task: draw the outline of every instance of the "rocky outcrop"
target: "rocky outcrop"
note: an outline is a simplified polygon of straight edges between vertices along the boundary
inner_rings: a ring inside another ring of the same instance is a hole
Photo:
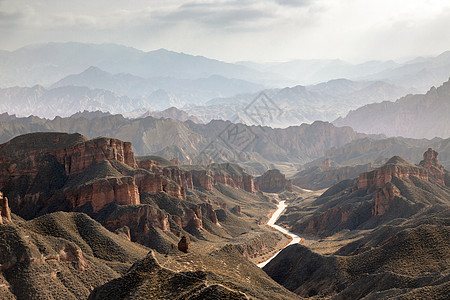
[[[131,241],[146,245],[151,245],[153,241],[151,240],[153,235],[151,234],[156,229],[164,231],[170,231],[169,216],[168,214],[157,208],[146,205],[142,205],[138,206],[127,206],[117,210],[104,221],[103,223],[106,228],[114,232],[119,232],[123,231],[123,228],[129,228],[125,231]]]
[[[434,151],[432,148],[428,148],[428,149],[423,155],[423,160],[418,164],[423,167],[428,171],[430,176],[436,180],[439,184],[445,185],[445,176],[447,172],[441,164],[439,164],[438,157],[438,152]]]
[[[192,170],[191,172],[192,176],[193,184],[196,187],[202,188],[208,191],[212,191],[214,187],[214,180],[212,172],[208,170]]]
[[[381,215],[385,214],[389,209],[394,201],[396,196],[400,196],[400,191],[395,185],[390,182],[387,182],[383,187],[377,188],[375,198],[375,202],[374,206],[372,210],[372,216]]]
[[[0,224],[6,223],[7,222],[11,222],[11,211],[9,207],[8,198],[4,196],[2,192],[0,192],[0,203],[1,207],[0,216]]]
[[[137,168],[137,163],[136,163],[131,143],[118,140],[119,139],[101,137],[94,139],[69,147],[55,150],[50,152],[50,154],[56,157],[57,161],[63,165],[67,174],[75,174],[83,171],[94,162],[98,162],[106,160],[115,160],[125,164],[133,168]]]
[[[195,187],[199,187],[209,191],[213,190],[214,186],[220,184],[237,189],[241,189],[254,194],[258,189],[254,177],[246,173],[245,170],[236,165],[229,163],[225,163],[223,164],[211,164],[207,169],[195,170],[191,170],[192,178],[192,182]]]
[[[160,163],[156,161],[150,159],[147,159],[138,161],[137,162],[138,167],[144,169],[148,170],[152,172],[157,172],[161,167]]]
[[[265,172],[262,176],[256,178],[258,189],[262,191],[271,193],[280,192],[286,190],[292,192],[292,182],[286,179],[285,175],[281,173],[278,169],[272,169],[274,170],[269,170]]]
[[[189,251],[190,247],[190,240],[188,236],[183,236],[179,242],[178,245],[178,249],[182,252],[187,253]]]
[[[108,204],[114,201],[122,205],[131,205],[140,204],[140,199],[138,187],[135,182],[134,178],[130,177],[124,177],[122,178],[108,178],[95,181],[91,184],[87,184],[77,188],[67,190],[65,194],[65,199],[69,201],[74,209],[75,208],[90,202],[93,208],[94,213],[98,212],[101,209]]]
[[[318,190],[330,187],[339,182],[343,180],[350,179],[357,177],[362,173],[370,171],[373,169],[371,163],[364,165],[349,166],[339,167],[327,167],[324,171],[324,166],[320,167],[316,166],[311,167],[296,174],[292,179],[292,183],[295,185],[305,189]]]
[[[379,168],[370,172],[361,173],[358,179],[358,189],[366,189],[376,187],[381,187],[385,184],[391,181],[394,176],[400,179],[407,179],[411,176],[414,176],[426,181],[428,181],[428,173],[426,169],[412,165],[405,161],[400,157],[394,156],[386,164]]]

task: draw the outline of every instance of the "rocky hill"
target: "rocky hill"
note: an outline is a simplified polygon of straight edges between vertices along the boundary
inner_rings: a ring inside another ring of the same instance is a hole
[[[195,244],[199,241],[229,241],[246,232],[254,230],[247,241],[256,240],[265,235],[266,242],[260,243],[257,248],[248,247],[245,255],[251,257],[257,254],[262,248],[269,249],[276,246],[277,242],[282,236],[259,229],[258,223],[266,218],[267,211],[275,207],[268,198],[260,193],[253,177],[240,167],[230,163],[205,166],[179,166],[176,159],[171,162],[158,157],[141,157],[136,161],[131,143],[125,142],[116,139],[102,137],[90,140],[79,134],[53,133],[34,133],[17,137],[0,146],[0,189],[9,200],[9,206],[14,213],[26,219],[30,219],[56,211],[74,211],[87,213],[111,231],[122,233],[126,238],[163,252],[169,250],[172,244],[176,244],[182,235],[190,235]]]
[[[88,299],[127,299],[131,297],[139,299],[247,299],[298,299],[298,297],[274,282],[260,269],[255,265],[242,257],[232,246],[229,245],[221,249],[213,252],[208,255],[200,255],[193,253],[178,255],[169,255],[165,257],[151,252],[143,259],[134,264],[127,273],[120,278],[111,281],[95,289]]]
[[[342,230],[370,229],[398,218],[408,218],[430,207],[447,207],[450,203],[450,188],[445,178],[448,178],[448,172],[434,158],[433,150],[429,149],[424,153],[424,161],[419,165],[413,165],[398,156],[394,156],[382,166],[371,171],[362,173],[355,179],[345,180],[331,187],[310,205],[316,208],[314,213],[295,220],[291,225],[291,229],[295,232],[306,234],[331,235]]]
[[[372,164],[370,163],[363,165],[342,166],[331,164],[331,160],[328,158],[323,160],[323,166],[313,166],[299,172],[291,178],[292,184],[305,189],[316,190],[327,188],[343,180],[353,178],[359,175],[360,173],[372,170]]]
[[[450,135],[450,128],[447,121],[450,114],[450,79],[438,88],[432,87],[426,94],[410,95],[401,98],[394,102],[385,102],[366,105],[354,111],[349,112],[345,118],[340,118],[333,122],[337,126],[350,126],[359,132],[385,134],[388,136],[400,136],[414,138],[432,138],[437,137],[448,138]]]
[[[414,165],[397,156],[392,157],[385,165],[368,172],[363,172],[356,179],[343,181],[330,188],[317,199],[299,198],[291,204],[284,216],[280,219],[280,223],[306,238],[308,247],[298,245],[290,246],[263,268],[272,278],[290,290],[304,297],[331,297],[335,299],[369,299],[392,298],[398,299],[423,298],[447,299],[449,290],[448,277],[450,266],[450,260],[448,255],[450,247],[449,231],[450,217],[450,188],[449,173],[439,164],[437,152],[428,148],[419,165]],[[307,241],[316,236],[316,241]]]
[[[144,247],[132,242],[109,231],[85,214],[59,212],[42,216],[27,222],[14,215],[12,220],[0,226],[0,234],[1,238],[0,247],[0,298],[5,299],[86,299],[94,287],[103,284],[124,274],[136,260],[144,257],[149,250]]]
[[[49,298],[85,299],[93,288],[106,283],[106,292],[102,287],[95,290],[91,297],[116,297],[132,293],[158,296],[179,293],[181,285],[185,297],[197,297],[212,299],[218,295],[271,299],[276,295],[288,300],[296,297],[274,282],[249,260],[276,250],[289,241],[286,237],[261,225],[267,220],[267,213],[276,207],[271,199],[259,192],[255,179],[239,166],[231,163],[181,167],[176,159],[169,161],[156,156],[135,158],[131,143],[104,137],[89,139],[79,134],[49,132],[28,134],[17,137],[0,146],[0,188],[1,192],[0,239],[1,298],[26,299],[32,297]],[[170,283],[149,291],[148,284],[156,280]],[[148,252],[146,246],[154,250],[142,261],[130,268],[131,263],[143,257]],[[144,281],[137,280],[144,272],[149,272]],[[121,292],[114,290],[118,286]]]

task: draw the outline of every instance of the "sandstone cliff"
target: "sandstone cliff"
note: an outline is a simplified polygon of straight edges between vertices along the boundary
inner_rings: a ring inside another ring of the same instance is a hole
[[[263,175],[256,178],[258,189],[264,192],[271,192],[269,193],[279,192],[285,190],[292,192],[292,184],[291,180],[287,180],[283,173],[276,169],[266,171]]]
[[[344,229],[367,229],[388,222],[397,218],[408,218],[422,210],[432,207],[447,207],[450,203],[450,190],[445,184],[444,175],[448,174],[439,164],[437,159],[438,155],[435,151],[429,149],[424,155],[424,159],[418,166],[409,163],[399,157],[394,156],[384,165],[372,171],[361,173],[357,179],[343,181],[330,188],[312,204],[312,213],[291,223],[292,230],[301,233],[324,235],[329,235]],[[289,220],[290,209],[292,211],[292,217],[299,214],[294,208],[288,209],[286,220]]]

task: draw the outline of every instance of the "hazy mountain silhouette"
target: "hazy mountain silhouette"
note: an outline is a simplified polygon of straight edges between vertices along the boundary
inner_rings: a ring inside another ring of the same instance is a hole
[[[350,126],[359,132],[374,133],[381,133],[391,136],[400,136],[414,138],[430,138],[437,137],[448,138],[450,135],[450,124],[448,120],[450,113],[450,79],[437,88],[433,87],[425,94],[409,95],[401,98],[394,102],[386,102],[370,104],[348,113],[347,117],[337,119],[333,123],[338,126]]]

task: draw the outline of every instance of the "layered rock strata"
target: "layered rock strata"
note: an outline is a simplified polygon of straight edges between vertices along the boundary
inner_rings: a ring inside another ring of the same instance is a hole
[[[271,192],[269,193],[279,192],[285,190],[292,192],[292,184],[291,180],[287,180],[284,174],[283,174],[277,169],[272,169],[274,170],[269,170],[265,172],[262,176],[256,178],[258,189],[264,192]]]

